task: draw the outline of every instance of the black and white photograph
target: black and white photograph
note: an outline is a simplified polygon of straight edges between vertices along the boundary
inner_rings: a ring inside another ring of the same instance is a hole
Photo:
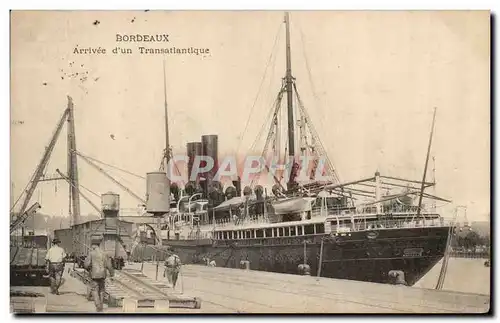
[[[491,203],[491,53],[492,13],[487,10],[307,10],[192,10],[11,10],[10,18],[10,313],[299,314],[486,314],[491,312],[492,272]]]

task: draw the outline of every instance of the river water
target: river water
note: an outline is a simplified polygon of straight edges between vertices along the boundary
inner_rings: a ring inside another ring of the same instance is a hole
[[[447,290],[468,293],[475,293],[479,294],[490,295],[490,273],[491,267],[485,267],[484,263],[487,259],[476,259],[454,258],[450,258],[448,264],[448,268],[442,290]],[[412,287],[434,289],[438,280],[442,264],[442,260],[437,264],[420,280]]]

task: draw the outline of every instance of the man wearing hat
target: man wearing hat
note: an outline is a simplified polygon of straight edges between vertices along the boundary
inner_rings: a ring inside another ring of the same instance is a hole
[[[108,269],[112,278],[114,275],[114,269],[111,263],[111,260],[107,254],[101,250],[100,245],[103,237],[93,236],[91,239],[91,250],[85,261],[84,266],[89,272],[92,280],[91,285],[92,290],[91,292],[93,297],[97,312],[102,312],[105,290],[105,282],[107,275],[107,271]]]
[[[167,252],[168,257],[167,258],[165,262],[165,269],[164,276],[167,276],[167,279],[174,289],[175,288],[181,266],[181,262],[179,256],[174,253],[174,249],[170,248]]]
[[[60,245],[60,241],[57,237],[52,240],[52,247],[48,250],[45,258],[46,262],[46,270],[49,274],[51,293],[59,295],[59,288],[62,284],[62,277],[64,270],[64,262],[66,255],[65,251]]]

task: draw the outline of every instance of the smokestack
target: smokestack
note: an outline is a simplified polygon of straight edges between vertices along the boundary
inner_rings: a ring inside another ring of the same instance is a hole
[[[208,191],[213,185],[213,180],[218,170],[218,135],[202,135],[202,152],[203,156],[208,156],[212,158],[214,162],[214,167],[209,171],[203,175],[207,180],[207,187]]]
[[[234,188],[235,186],[236,192],[236,196],[241,196],[241,180],[239,176],[237,179],[237,180],[232,181]]]
[[[191,176],[195,157],[203,155],[202,144],[201,142],[190,142],[186,145],[188,160],[188,181],[191,181]],[[199,181],[199,175],[198,175],[195,181],[197,184]]]

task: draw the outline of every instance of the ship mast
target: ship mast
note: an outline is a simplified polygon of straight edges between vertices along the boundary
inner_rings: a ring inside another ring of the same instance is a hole
[[[281,87],[273,107],[274,112],[268,135],[262,153],[262,157],[266,156],[269,145],[272,139],[272,146],[273,152],[281,158],[279,148],[281,128],[280,128],[282,99],[286,91],[287,107],[287,120],[288,140],[284,141],[287,146],[288,152],[284,154],[287,161],[287,167],[291,168],[288,174],[289,178],[286,184],[286,189],[290,194],[298,191],[300,185],[297,181],[301,165],[297,161],[298,154],[307,154],[308,148],[315,157],[315,163],[314,170],[310,173],[315,175],[316,169],[319,165],[319,156],[326,157],[327,166],[332,174],[340,184],[340,181],[331,162],[326,155],[326,152],[298,93],[295,79],[292,74],[291,53],[290,24],[289,13],[285,11],[284,18],[286,37],[286,75],[282,79]],[[296,108],[298,109],[301,123],[300,126],[301,139],[300,147],[296,147],[295,139],[294,95],[296,100]],[[285,190],[285,187],[281,184],[282,174],[280,178],[274,177],[275,182],[281,189]],[[311,140],[311,146],[306,142],[309,136]],[[251,183],[251,188],[256,181],[255,177]],[[296,156],[296,148],[300,149]]]
[[[417,213],[417,217],[419,217],[421,213],[422,201],[424,193],[426,176],[427,172],[428,165],[431,147],[433,137],[435,122],[436,112],[437,108],[434,108],[433,118],[429,140],[427,152],[424,169],[422,182],[420,190],[418,206]]]
[[[168,199],[170,200],[170,187],[171,185],[170,180],[171,176],[168,164],[170,160],[170,148],[169,139],[168,116],[167,94],[166,87],[166,79],[165,62],[165,58],[163,61],[163,65],[164,97],[165,122],[165,147],[164,164],[164,168],[167,176],[166,183],[166,191]]]
[[[168,117],[167,93],[166,90],[166,81],[165,62],[165,58],[163,61],[163,71],[164,99],[165,119],[165,145],[166,143],[165,150],[165,170],[167,170],[168,161],[170,160],[169,141]]]
[[[290,37],[289,18],[289,14],[287,11],[285,14],[286,36],[286,75],[285,79],[286,83],[287,99],[288,125],[288,147],[289,155],[294,161],[295,157],[294,126],[293,100],[293,80],[291,64],[291,52]]]
[[[69,212],[72,219],[72,225],[76,225],[80,223],[80,207],[79,184],[78,167],[77,165],[76,148],[75,125],[74,120],[74,107],[73,103],[72,98],[68,96],[68,115],[67,119],[68,125],[67,139],[68,151],[68,163],[67,168],[68,176],[71,180],[71,184],[69,187]]]

